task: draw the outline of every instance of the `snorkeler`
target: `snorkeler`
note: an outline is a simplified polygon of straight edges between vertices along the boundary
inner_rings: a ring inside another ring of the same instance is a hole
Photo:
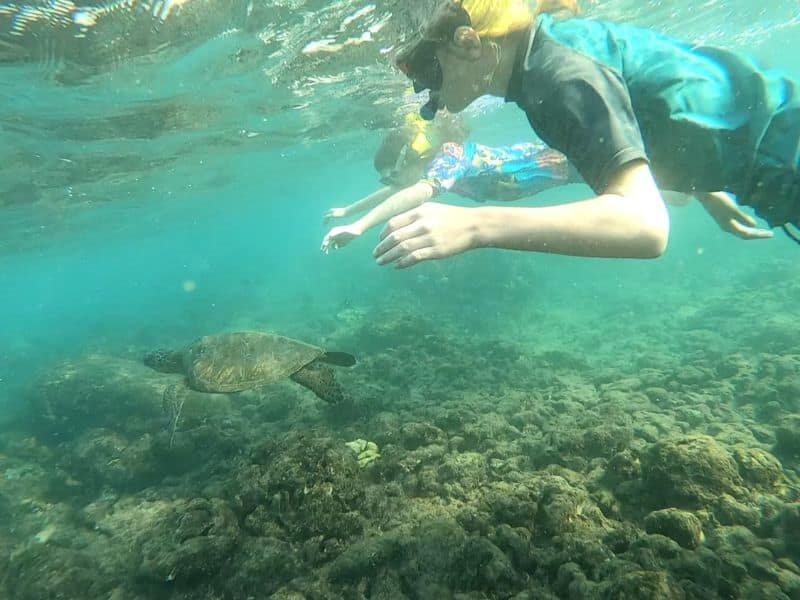
[[[344,246],[373,227],[399,214],[416,207],[447,191],[478,201],[512,201],[537,194],[549,188],[570,183],[582,183],[580,176],[561,153],[548,148],[543,143],[523,143],[497,148],[466,141],[468,131],[458,119],[445,114],[435,121],[425,121],[415,114],[406,115],[404,126],[389,131],[374,157],[374,165],[385,187],[348,206],[329,210],[325,216],[325,221],[369,211],[351,224],[334,227],[325,235],[321,248],[324,253]],[[701,203],[722,229],[744,239],[771,237],[771,232],[755,228],[755,221],[740,209],[727,194],[698,194]],[[685,204],[689,198],[673,194],[668,197],[669,204]]]
[[[565,154],[597,196],[583,201],[547,207],[458,207],[429,202],[390,219],[374,252],[378,263],[408,267],[425,260],[442,258],[482,246],[583,256],[649,258],[663,254],[669,237],[669,219],[659,188],[694,194],[722,190],[732,193],[772,227],[781,226],[794,237],[791,227],[800,225],[800,92],[796,81],[759,67],[746,57],[719,48],[693,47],[646,29],[576,18],[556,22],[548,14],[534,14],[523,0],[443,0],[417,39],[397,55],[396,63],[419,91],[430,89],[430,99],[421,114],[431,118],[440,107],[458,113],[480,96],[488,93],[516,103],[525,113],[533,129],[547,145]]]
[[[394,216],[419,205],[446,191],[479,201],[514,200],[535,194],[552,186],[567,183],[569,178],[567,161],[560,153],[550,150],[540,143],[526,143],[500,148],[493,148],[466,141],[467,129],[456,119],[444,117],[435,123],[424,121],[412,113],[407,116],[405,125],[391,130],[384,138],[374,158],[374,166],[386,187],[348,206],[329,210],[325,220],[369,211],[351,224],[332,228],[322,241],[322,250],[327,253],[330,249],[342,247],[368,230]]]

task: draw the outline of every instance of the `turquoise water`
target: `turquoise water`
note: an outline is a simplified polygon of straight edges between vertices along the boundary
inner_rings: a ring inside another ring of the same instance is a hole
[[[779,233],[771,240],[745,242],[721,231],[697,204],[673,208],[669,251],[658,261],[608,261],[483,250],[401,271],[376,266],[371,255],[380,229],[327,256],[320,252],[326,209],[351,202],[376,188],[371,158],[405,88],[381,51],[425,8],[415,2],[202,2],[138,7],[129,14],[110,5],[70,10],[73,25],[94,9],[98,33],[75,39],[70,29],[22,29],[20,35],[0,34],[0,158],[0,404],[4,424],[0,447],[0,579],[9,598],[265,598],[800,597],[798,486],[800,475],[800,356],[797,349],[798,246]],[[355,354],[360,364],[339,377],[355,398],[352,408],[329,410],[307,391],[286,381],[258,392],[187,399],[179,418],[161,413],[163,389],[174,380],[141,367],[143,353],[157,347],[179,347],[202,335],[236,329],[264,329]],[[693,40],[745,49],[799,77],[800,17],[796,2],[749,3],[603,0],[586,6],[589,17],[624,19]],[[520,114],[498,102],[484,102],[466,114],[476,142],[515,143],[530,130]],[[361,468],[345,442],[376,441],[382,456]],[[554,201],[578,198],[587,190],[574,185],[548,196]],[[0,6],[0,27],[9,28],[20,6]],[[320,41],[344,45],[338,52],[309,52]],[[660,511],[680,510],[683,522]]]

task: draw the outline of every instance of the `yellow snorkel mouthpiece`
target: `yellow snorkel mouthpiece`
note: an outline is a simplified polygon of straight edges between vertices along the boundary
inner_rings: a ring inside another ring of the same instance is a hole
[[[405,117],[405,121],[412,131],[412,137],[409,143],[409,147],[419,156],[422,157],[433,149],[433,145],[428,135],[428,130],[430,126],[429,122],[423,119],[416,113],[408,113]]]
[[[427,137],[424,133],[420,132],[415,136],[410,145],[411,149],[419,156],[423,156],[427,153],[432,149],[432,145]]]

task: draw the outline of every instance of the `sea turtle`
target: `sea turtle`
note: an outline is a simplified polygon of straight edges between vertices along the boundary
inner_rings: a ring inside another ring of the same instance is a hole
[[[328,352],[314,345],[271,333],[254,331],[242,331],[205,336],[196,340],[180,351],[156,350],[145,354],[144,364],[160,372],[185,374],[186,387],[203,392],[226,393],[237,392],[272,383],[287,376],[312,391],[317,397],[333,405],[343,400],[344,394],[328,364],[340,366],[353,366],[356,361],[352,355],[341,352]]]

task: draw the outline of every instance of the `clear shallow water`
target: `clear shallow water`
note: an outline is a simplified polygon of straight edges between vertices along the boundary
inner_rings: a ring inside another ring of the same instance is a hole
[[[61,8],[53,32],[15,5],[0,6],[0,166],[0,402],[3,420],[24,415],[0,433],[0,579],[10,598],[65,596],[107,598],[266,597],[283,584],[316,597],[446,598],[452,589],[495,597],[526,588],[562,594],[578,562],[602,597],[631,597],[603,569],[635,567],[627,584],[644,594],[654,572],[663,589],[690,575],[699,596],[780,597],[798,592],[797,478],[800,471],[796,305],[800,272],[797,246],[783,237],[748,244],[721,232],[698,206],[673,207],[670,249],[659,261],[605,261],[481,251],[404,271],[378,268],[370,258],[378,230],[327,257],[319,252],[323,213],[375,189],[372,155],[406,87],[383,51],[426,10],[422,3],[286,1],[259,4],[227,0],[164,4]],[[357,354],[360,366],[340,376],[356,399],[355,409],[332,409],[289,381],[235,397],[195,398],[167,420],[164,388],[175,380],[141,367],[142,352],[226,329],[268,329]],[[587,7],[590,16],[624,19],[692,39],[744,48],[799,75],[794,57],[800,54],[797,2],[774,1],[767,12],[755,3],[713,1],[702,4],[608,0]],[[485,100],[468,112],[474,139],[489,144],[515,143],[529,127],[512,107]],[[646,512],[686,506],[685,483],[707,533],[696,553],[646,533],[655,531],[692,545]],[[384,456],[362,470],[345,443],[363,438],[376,442]],[[554,202],[584,193],[575,187],[554,192]],[[98,35],[74,35],[95,18]],[[489,547],[491,566],[473,564]]]
[[[454,292],[438,278],[487,264],[522,265],[536,273],[535,287],[560,291],[561,281],[580,282],[578,295],[609,286],[609,278],[640,291],[639,279],[660,285],[674,274],[720,272],[727,281],[759,260],[790,257],[793,247],[780,238],[763,244],[744,244],[721,234],[694,207],[676,209],[670,255],[658,263],[635,265],[562,260],[554,257],[470,256],[400,274],[374,268],[369,257],[374,234],[327,258],[318,253],[324,209],[351,201],[376,185],[370,163],[382,126],[389,122],[404,84],[384,55],[401,31],[427,10],[424,5],[296,2],[258,4],[208,2],[176,4],[173,12],[134,10],[128,22],[95,6],[97,25],[83,37],[34,21],[24,27],[6,15],[2,40],[7,51],[0,91],[3,104],[0,263],[0,288],[3,300],[3,387],[9,391],[52,360],[101,345],[133,351],[161,336],[187,336],[232,324],[252,311],[269,315],[275,325],[283,318],[332,318],[341,306],[389,303],[393,294],[416,284],[415,293],[437,297],[437,308],[453,315],[480,306],[506,284],[503,268],[485,267],[479,289],[468,289],[468,301],[449,304],[440,298]],[[691,39],[748,48],[772,64],[793,69],[785,43],[796,44],[798,10],[795,2],[772,2],[769,9],[743,2],[708,2],[697,8],[676,2],[610,2],[588,6],[589,16],[623,18]],[[491,102],[471,111],[475,139],[490,143],[515,142],[524,123],[514,111]],[[22,7],[9,5],[0,15],[22,14]],[[43,31],[59,42],[42,47]],[[123,22],[125,34],[104,25]],[[701,296],[705,289],[687,287],[686,293]],[[312,303],[300,310],[296,298]]]

